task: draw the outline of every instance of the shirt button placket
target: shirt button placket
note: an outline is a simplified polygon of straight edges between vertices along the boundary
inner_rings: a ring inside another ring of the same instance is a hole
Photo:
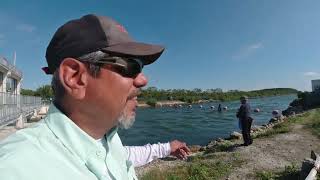
[[[103,154],[102,151],[99,150],[97,151],[96,152],[97,157],[102,158]]]

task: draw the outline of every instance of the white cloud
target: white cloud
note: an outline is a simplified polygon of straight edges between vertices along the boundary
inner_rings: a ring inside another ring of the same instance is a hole
[[[240,59],[245,58],[251,55],[257,51],[258,50],[264,47],[262,43],[260,42],[256,42],[258,43],[251,44],[246,46],[242,48],[237,52],[233,55],[232,54],[232,59]]]
[[[308,77],[315,78],[316,77],[320,77],[320,73],[316,72],[311,72],[310,70],[309,72],[305,72],[304,71],[303,76]]]
[[[36,30],[36,27],[32,25],[28,24],[18,24],[16,27],[17,30],[30,33]]]

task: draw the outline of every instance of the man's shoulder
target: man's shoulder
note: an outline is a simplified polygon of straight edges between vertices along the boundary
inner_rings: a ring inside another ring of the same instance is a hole
[[[41,154],[44,150],[43,151],[43,147],[41,144],[41,139],[46,136],[47,129],[43,123],[40,123],[32,127],[20,130],[1,141],[0,142],[0,158],[1,164],[2,164],[7,161],[13,161],[11,160],[19,161],[23,162],[25,160]]]
[[[0,165],[1,177],[12,179],[21,179],[22,176],[23,179],[34,178],[37,173],[39,176],[39,169],[45,172],[44,165],[48,166],[50,162],[53,158],[50,152],[52,146],[50,143],[54,136],[50,132],[48,128],[45,123],[40,122],[35,126],[20,130],[1,141],[0,142]]]
[[[240,105],[244,108],[247,108],[251,106],[247,103]]]

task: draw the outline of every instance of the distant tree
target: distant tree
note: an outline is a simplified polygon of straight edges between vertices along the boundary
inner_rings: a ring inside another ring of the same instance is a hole
[[[288,88],[282,88],[266,89],[250,91],[246,91],[232,90],[224,92],[219,88],[214,89],[210,89],[203,91],[199,88],[196,88],[192,90],[180,89],[172,89],[166,90],[158,89],[155,87],[148,87],[150,88],[143,89],[141,94],[139,96],[139,100],[148,101],[152,104],[156,101],[165,100],[178,100],[190,103],[196,102],[200,100],[219,100],[223,101],[238,100],[241,96],[245,95],[249,97],[255,97],[272,96],[276,95],[295,94],[298,92],[297,90]]]
[[[197,93],[201,93],[203,91],[199,88],[194,88],[193,91]]]
[[[36,89],[35,94],[35,96],[39,96],[44,100],[48,101],[49,100],[53,97],[53,92],[51,86],[52,85],[44,85]]]
[[[21,95],[30,96],[35,96],[35,91],[34,91],[30,89],[21,89],[20,93]]]

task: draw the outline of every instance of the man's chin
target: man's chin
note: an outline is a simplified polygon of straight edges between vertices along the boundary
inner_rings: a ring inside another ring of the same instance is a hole
[[[135,121],[135,116],[134,116],[130,118],[128,118],[120,117],[118,120],[118,127],[122,129],[128,129],[132,127]]]

